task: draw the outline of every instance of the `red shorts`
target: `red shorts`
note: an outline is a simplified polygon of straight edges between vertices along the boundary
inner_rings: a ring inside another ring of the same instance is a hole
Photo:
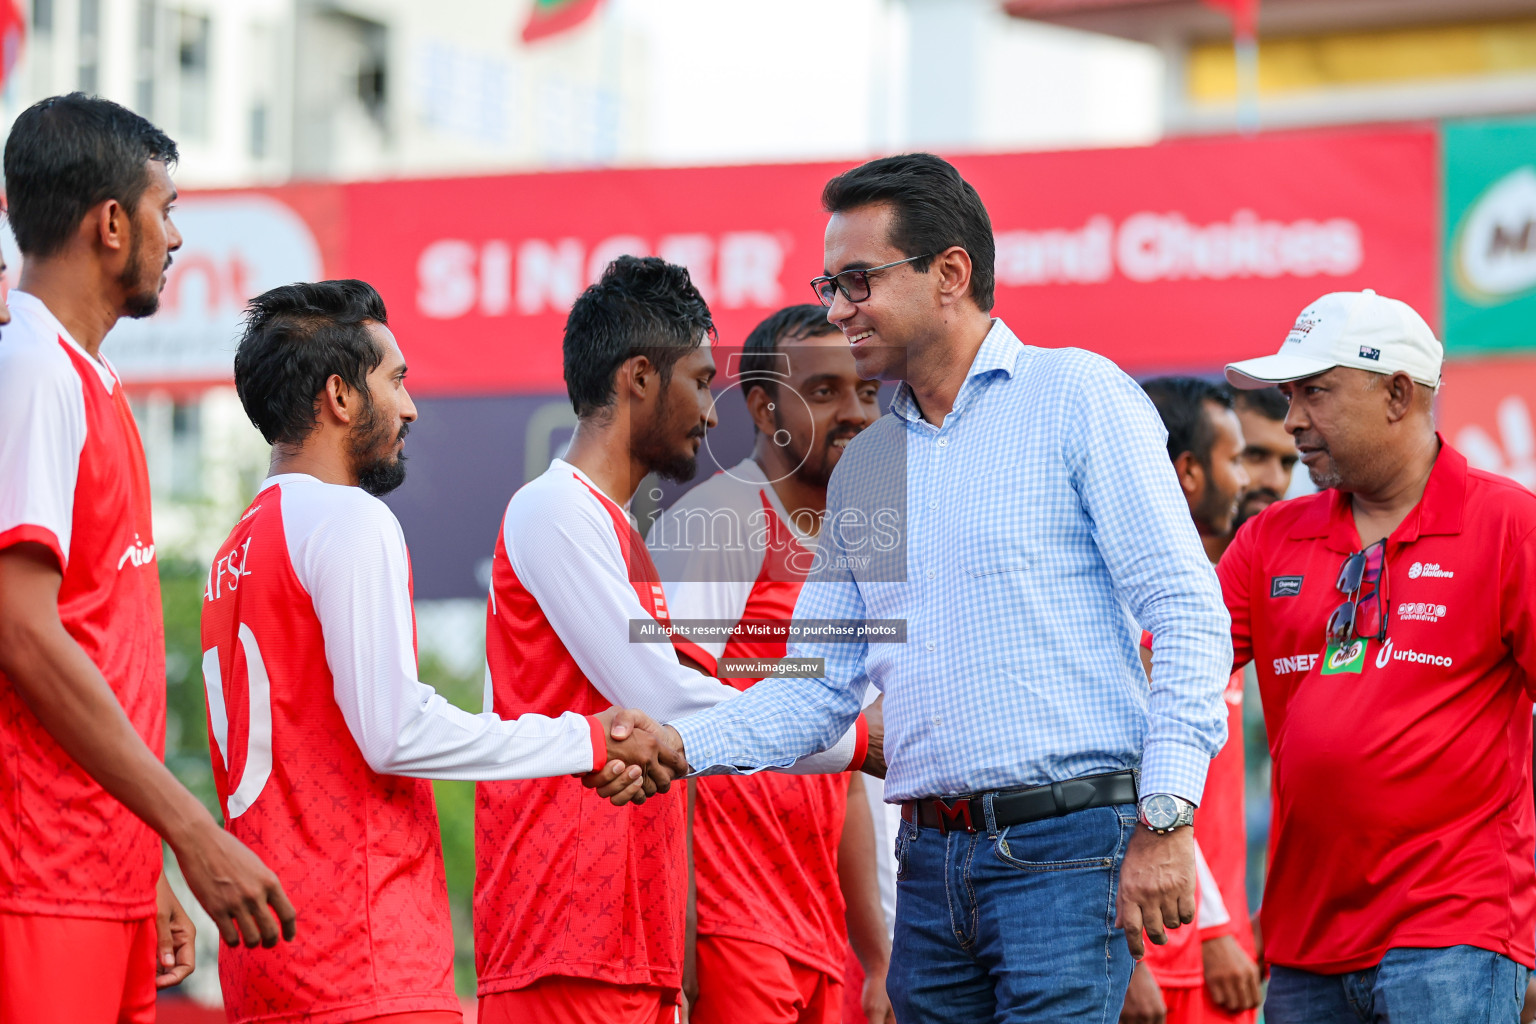
[[[354,1024],[462,1024],[463,1014],[457,1011],[432,1010],[434,1011],[410,1011],[367,1018]]]
[[[1212,999],[1208,987],[1202,987],[1203,1005],[1201,1020],[1206,1024],[1254,1024],[1257,1017],[1257,1010],[1252,1009],[1232,1013],[1218,1006]]]
[[[1195,986],[1181,987],[1167,986],[1160,989],[1167,1009],[1166,1024],[1203,1024],[1206,995],[1204,986]]]
[[[758,942],[715,936],[699,936],[695,956],[700,998],[690,1017],[691,1024],[841,1024],[843,1017],[843,980],[793,960],[775,948]]]
[[[154,918],[125,921],[0,913],[0,1024],[155,1024],[157,934]]]
[[[521,989],[484,995],[478,1001],[478,1024],[622,1024],[677,1024],[677,990],[651,986],[625,986],[583,978],[548,975]]]

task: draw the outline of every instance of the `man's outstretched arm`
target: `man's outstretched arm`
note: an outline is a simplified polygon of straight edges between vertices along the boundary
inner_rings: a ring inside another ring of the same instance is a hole
[[[105,678],[64,627],[57,610],[62,576],[56,556],[44,544],[24,542],[0,550],[0,668],[52,738],[100,785],[169,843],[194,894],[213,918],[227,944],[275,946],[280,935],[291,940],[295,934],[295,913],[278,879],[253,853],[216,823],[197,798],[184,788],[137,734]]]

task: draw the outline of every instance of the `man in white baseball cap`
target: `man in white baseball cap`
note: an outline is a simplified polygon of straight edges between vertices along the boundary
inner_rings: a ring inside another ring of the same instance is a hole
[[[1277,385],[1290,402],[1285,422],[1320,493],[1273,504],[1240,529],[1216,569],[1231,616],[1236,666],[1255,663],[1274,762],[1272,855],[1261,912],[1264,955],[1273,969],[1264,1015],[1271,1024],[1340,1024],[1368,1019],[1389,1024],[1451,1024],[1516,1020],[1536,953],[1536,825],[1530,800],[1532,692],[1536,686],[1536,495],[1511,481],[1475,469],[1434,430],[1432,401],[1441,376],[1442,346],[1422,318],[1402,302],[1368,292],[1327,294],[1303,311],[1276,354],[1230,364],[1225,375],[1239,389]]]
[[[1324,295],[1302,311],[1277,353],[1227,365],[1226,378],[1236,388],[1253,389],[1299,380],[1339,367],[1349,367],[1379,374],[1405,372],[1416,382],[1434,390],[1439,386],[1443,347],[1423,318],[1407,304],[1366,289],[1360,292],[1337,292]]]

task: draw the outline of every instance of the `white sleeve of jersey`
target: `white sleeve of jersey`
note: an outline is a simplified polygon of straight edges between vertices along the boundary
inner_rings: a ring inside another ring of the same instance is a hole
[[[20,338],[9,344],[0,344],[0,546],[12,541],[33,540],[54,547],[63,568],[69,557],[74,494],[79,468],[79,458],[87,437],[82,381],[61,350]]]
[[[490,713],[472,714],[457,707],[418,679],[407,548],[397,520],[384,504],[358,491],[319,485],[327,492],[314,496],[328,506],[306,525],[303,503],[288,500],[315,485],[300,485],[284,492],[284,519],[296,573],[313,600],[322,629],[337,704],[368,765],[379,773],[425,778],[475,780],[527,779],[589,772],[595,767],[591,723],[583,716],[569,712],[555,719],[530,713],[508,721]]]
[[[560,486],[529,489],[510,502],[503,526],[503,539],[512,567],[588,680],[614,705],[638,709],[661,722],[707,708],[736,695],[736,689],[680,664],[670,643],[630,642],[629,621],[652,619],[630,582],[612,521],[595,496]]]
[[[684,523],[682,506],[687,500],[686,496],[654,522],[646,541],[663,584],[670,618],[674,620],[700,619],[739,622],[750,598],[755,578],[761,569],[766,549],[742,544],[711,547],[671,542],[675,538],[682,538]],[[694,642],[717,660],[723,655],[729,638],[701,638]]]
[[[564,487],[526,489],[509,504],[502,537],[514,572],[536,601],[588,680],[616,706],[637,708],[663,724],[738,696],[735,688],[680,664],[670,643],[630,642],[629,621],[651,619],[628,576],[612,520],[594,495],[578,495]],[[856,746],[856,729],[850,729],[832,748],[800,760],[786,771],[800,775],[846,771]]]
[[[1220,926],[1230,922],[1230,914],[1226,908],[1220,889],[1197,841],[1195,845],[1197,877],[1199,886],[1199,905],[1197,911],[1197,928],[1204,929]]]

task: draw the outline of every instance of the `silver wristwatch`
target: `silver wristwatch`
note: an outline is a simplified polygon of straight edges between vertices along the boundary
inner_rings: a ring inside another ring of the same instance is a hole
[[[1185,799],[1167,794],[1151,794],[1142,798],[1138,805],[1138,816],[1140,823],[1153,832],[1163,835],[1192,824],[1196,806]]]

